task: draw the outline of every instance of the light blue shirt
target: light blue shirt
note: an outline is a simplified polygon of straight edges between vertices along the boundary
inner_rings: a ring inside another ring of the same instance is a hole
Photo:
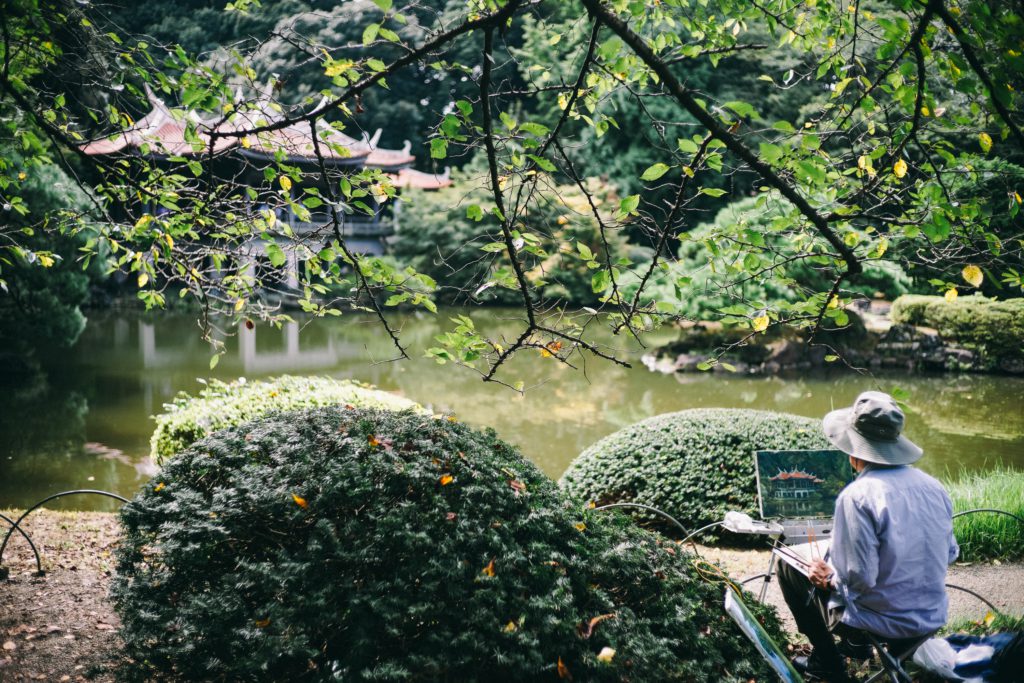
[[[946,570],[960,552],[952,531],[952,503],[943,486],[934,478],[911,466],[887,468],[869,465],[837,497],[830,551],[830,563],[834,570],[831,607],[845,606],[841,621],[849,626],[892,638],[907,638],[925,634],[943,626],[947,619],[948,602],[945,587]]]

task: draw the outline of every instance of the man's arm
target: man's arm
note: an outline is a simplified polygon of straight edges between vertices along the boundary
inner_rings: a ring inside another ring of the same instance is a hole
[[[835,569],[831,581],[834,588],[850,599],[869,590],[875,585],[878,574],[878,550],[879,540],[877,534],[876,523],[872,515],[860,505],[851,496],[840,496],[837,501],[830,553],[831,566]]]

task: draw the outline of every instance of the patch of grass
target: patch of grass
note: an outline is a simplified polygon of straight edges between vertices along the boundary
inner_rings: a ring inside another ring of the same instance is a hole
[[[1003,560],[1018,560],[1024,558],[1024,523],[1007,515],[984,512],[978,512],[954,519],[954,532],[961,548],[960,561],[972,562],[996,559]],[[946,485],[952,499],[955,513],[980,508],[992,508],[1002,510],[1024,518],[1024,471],[1007,468],[999,468],[985,472],[962,472],[956,477],[946,481]]]
[[[941,630],[940,635],[948,635],[958,633],[981,636],[1008,631],[1013,632],[1024,631],[1024,615],[1019,616],[990,613],[980,620],[960,619],[952,621]]]

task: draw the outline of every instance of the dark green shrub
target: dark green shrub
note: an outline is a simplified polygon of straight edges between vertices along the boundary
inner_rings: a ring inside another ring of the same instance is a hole
[[[943,338],[953,340],[976,347],[990,358],[1024,358],[1024,298],[995,300],[976,295],[947,300],[943,297],[902,297],[894,302],[892,316],[894,321],[934,327]]]
[[[781,413],[735,409],[695,409],[660,415],[629,426],[595,443],[578,456],[563,475],[560,483],[570,494],[593,501],[599,505],[622,501],[636,502],[656,507],[675,517],[691,531],[722,518],[727,510],[738,510],[753,514],[757,511],[753,451],[765,449],[809,449],[830,447],[820,427],[820,420]],[[656,518],[640,513],[639,517],[656,522]]]
[[[683,681],[768,680],[770,672],[721,608],[723,584],[705,582],[678,545],[637,528],[620,515],[593,511],[565,498],[550,479],[493,434],[418,413],[327,408],[274,415],[207,437],[180,454],[121,513],[124,532],[112,594],[122,620],[125,643],[135,659],[188,680],[389,681],[557,681],[559,660],[577,681]],[[772,634],[782,635],[774,613],[758,609]],[[609,664],[596,658],[605,646],[617,651]]]
[[[325,377],[301,377],[284,375],[264,381],[248,382],[243,378],[230,383],[212,379],[195,397],[182,392],[170,403],[165,405],[165,412],[155,417],[157,426],[151,438],[151,455],[156,462],[161,463],[205,436],[217,430],[238,425],[271,412],[332,405],[399,410],[418,407],[410,400],[352,380],[337,380]]]

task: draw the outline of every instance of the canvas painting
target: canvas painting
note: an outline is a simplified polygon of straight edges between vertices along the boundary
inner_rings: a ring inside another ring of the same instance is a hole
[[[837,450],[757,451],[755,457],[758,485],[758,494],[762,515],[764,519],[831,517],[834,511],[835,500],[839,493],[855,476],[846,454]]]

